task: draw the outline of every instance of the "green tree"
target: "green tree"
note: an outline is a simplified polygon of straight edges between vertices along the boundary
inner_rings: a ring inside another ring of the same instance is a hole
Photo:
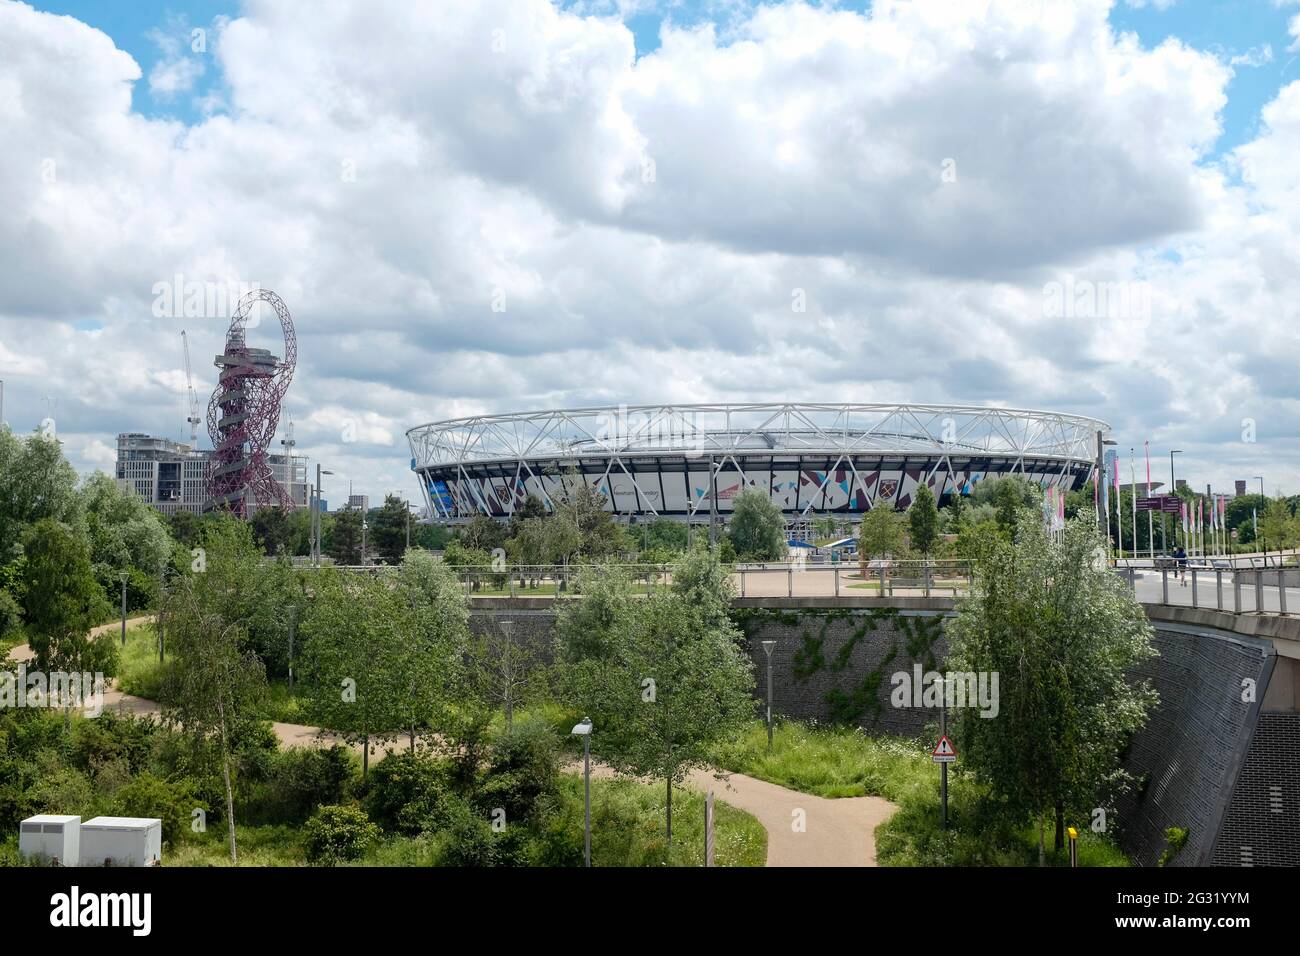
[[[676,554],[684,552],[688,546],[689,533],[686,523],[663,517],[659,517],[640,527],[644,551],[660,552]]]
[[[372,553],[377,553],[387,564],[394,565],[399,564],[405,551],[410,521],[409,507],[404,500],[394,495],[386,495],[382,507],[375,512],[369,526],[369,546]]]
[[[933,493],[927,484],[921,483],[917,488],[914,499],[907,512],[907,518],[910,538],[912,546],[926,556],[930,554],[938,537],[939,517]]]
[[[552,552],[553,538],[549,531],[552,522],[547,518],[531,517],[511,524],[516,531],[506,543],[506,550],[512,564],[525,567],[550,564],[555,557]]]
[[[232,516],[226,515],[204,520],[198,558],[185,562],[185,572],[203,575],[203,581],[221,581],[221,588],[203,588],[204,607],[227,623],[237,625],[242,638],[272,676],[284,676],[288,673],[290,621],[295,614],[300,617],[307,602],[299,577],[287,558],[268,559],[254,539],[250,525]]]
[[[116,595],[122,573],[129,574],[128,599],[135,598],[134,607],[144,607],[151,603],[157,591],[157,583],[171,553],[171,541],[167,525],[160,515],[135,494],[122,490],[113,479],[97,471],[83,485],[80,491],[95,576],[109,597]]]
[[[88,545],[84,538],[62,523],[52,518],[44,518],[31,525],[24,536],[21,586],[27,634],[39,668],[44,671],[90,672],[99,671],[112,675],[115,652],[111,637],[94,641],[89,636],[90,630],[109,614],[110,608],[93,574]]]
[[[238,863],[234,795],[235,754],[239,740],[247,739],[256,729],[258,705],[265,691],[265,671],[260,658],[246,645],[247,634],[243,621],[229,615],[230,592],[239,587],[239,578],[231,572],[240,568],[237,560],[228,561],[218,552],[209,551],[203,570],[180,575],[171,585],[164,600],[170,661],[163,673],[163,718],[181,729],[203,749],[215,745],[223,779],[229,850],[232,863]]]
[[[528,493],[519,507],[515,509],[510,518],[507,535],[508,538],[514,538],[518,536],[521,524],[531,519],[546,519],[549,513],[543,501],[534,494]]]
[[[1040,508],[1042,493],[1039,486],[1020,475],[997,475],[976,483],[969,497],[971,505],[977,507],[985,505],[998,506],[1001,501],[1012,498],[1017,499],[1021,508]]]
[[[408,592],[400,590],[384,577],[325,569],[315,574],[315,597],[301,629],[304,641],[303,673],[309,712],[313,722],[363,746],[363,777],[368,775],[370,748],[409,730],[419,720],[422,703],[410,699],[412,690],[435,678],[431,670],[439,664],[413,638],[419,629]]]
[[[1135,666],[1155,654],[1146,615],[1122,582],[1097,559],[1105,544],[1087,519],[1070,521],[1060,543],[1052,541],[1041,521],[1018,520],[1015,542],[998,537],[977,563],[974,588],[947,628],[950,645],[949,670],[999,676],[997,718],[987,720],[977,709],[960,709],[956,730],[966,765],[988,782],[994,801],[1012,813],[1038,817],[1042,863],[1045,817],[1054,812],[1060,848],[1065,812],[1087,811],[1126,782],[1120,755],[1156,701],[1149,684],[1132,676]]]
[[[334,561],[341,565],[354,566],[362,564],[362,525],[364,517],[360,510],[348,510],[338,511],[332,517],[329,539],[327,543],[327,552]]]
[[[1242,544],[1255,542],[1255,517],[1257,513],[1262,519],[1270,500],[1261,494],[1248,494],[1229,500],[1225,506],[1225,523],[1228,529],[1237,531],[1237,542]]]
[[[453,536],[452,530],[445,525],[429,523],[419,523],[412,526],[412,545],[421,549],[431,551],[439,551],[445,548]]]
[[[963,495],[955,491],[949,498],[949,504],[941,510],[941,527],[946,533],[960,535],[964,527],[969,524],[972,519],[972,511]]]
[[[594,600],[597,606],[562,615],[558,636],[559,653],[567,672],[572,703],[592,718],[596,729],[591,741],[593,752],[621,773],[664,778],[666,791],[666,834],[672,842],[671,788],[692,768],[706,764],[718,743],[736,736],[754,713],[752,665],[742,648],[743,636],[727,617],[717,620],[710,611],[725,599],[720,593],[700,606],[673,590],[633,599],[625,577],[614,595],[608,587],[583,592],[579,604]],[[598,634],[573,626],[599,625]]]
[[[862,560],[895,556],[903,552],[905,541],[902,518],[886,503],[881,503],[864,514],[861,522],[859,536],[859,555]]]
[[[543,689],[544,669],[539,647],[525,635],[518,633],[519,622],[498,620],[471,639],[468,660],[472,688],[478,699],[491,709],[499,707],[504,711],[506,732],[513,730],[515,709],[538,697]]]
[[[184,510],[178,510],[167,517],[170,532],[173,538],[188,549],[197,546],[201,535],[202,518],[192,512]]]
[[[745,487],[733,500],[733,513],[728,526],[728,535],[739,558],[745,560],[771,561],[781,559],[786,554],[785,520],[780,508],[769,495],[756,488]]]
[[[431,732],[447,725],[452,702],[463,697],[466,677],[465,663],[470,647],[469,617],[466,596],[455,574],[447,564],[426,551],[412,548],[406,551],[392,585],[410,610],[409,638],[403,652],[408,662],[405,666],[405,693],[411,749],[414,750],[419,729]]]
[[[295,531],[288,513],[279,506],[257,508],[250,518],[249,523],[256,541],[265,554],[271,556],[293,553]]]
[[[487,515],[478,514],[457,530],[457,539],[466,550],[491,552],[496,549],[505,547],[506,529],[504,525]]]
[[[1264,543],[1269,549],[1281,549],[1293,547],[1295,540],[1295,520],[1287,501],[1281,498],[1269,499],[1267,506],[1259,513],[1259,530]]]
[[[672,569],[672,591],[688,605],[696,609],[709,625],[720,627],[729,620],[730,605],[737,592],[727,566],[723,564],[719,555],[709,549],[706,543],[698,542],[675,562]]]
[[[58,440],[39,434],[17,439],[7,427],[0,427],[0,566],[17,558],[26,529],[42,519],[49,518],[63,522],[75,531],[82,529],[81,501],[76,491],[76,473],[64,457]]]
[[[1025,504],[1015,485],[1009,481],[1004,480],[996,483],[993,502],[996,509],[996,524],[1000,533],[1008,539],[1014,538],[1017,528],[1017,523],[1025,509]]]
[[[564,537],[556,539],[566,543],[577,542],[577,548],[563,555],[562,559],[566,564],[576,554],[591,560],[597,560],[615,555],[626,548],[626,538],[606,507],[606,496],[587,482],[583,476],[571,469],[561,476],[559,491],[551,497],[555,511],[553,519],[561,523],[556,530]]]

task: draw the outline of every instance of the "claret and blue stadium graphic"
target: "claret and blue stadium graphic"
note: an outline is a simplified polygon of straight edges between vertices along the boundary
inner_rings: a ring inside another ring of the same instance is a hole
[[[991,476],[1017,474],[1042,485],[1069,490],[1085,483],[1092,467],[1096,431],[1109,431],[1107,423],[1075,415],[1015,409],[941,405],[827,404],[782,404],[624,406],[487,415],[421,425],[408,431],[413,470],[419,475],[433,517],[452,522],[483,514],[506,519],[531,493],[550,507],[575,478],[593,487],[613,513],[630,518],[668,517],[688,520],[731,511],[734,499],[745,487],[762,489],[791,518],[862,512],[878,506],[907,509],[920,483],[926,483],[941,501],[970,493],[979,482]]]

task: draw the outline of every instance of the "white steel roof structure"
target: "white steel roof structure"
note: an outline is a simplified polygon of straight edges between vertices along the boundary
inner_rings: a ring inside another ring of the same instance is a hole
[[[414,427],[407,432],[413,470],[420,474],[431,516],[449,520],[478,513],[508,516],[527,494],[535,494],[549,505],[559,475],[575,470],[605,493],[612,511],[629,514],[693,516],[701,509],[727,510],[725,482],[740,478],[739,485],[766,486],[788,513],[864,510],[887,497],[896,507],[905,507],[917,481],[927,481],[939,496],[960,490],[987,474],[1019,473],[1041,482],[1071,487],[1085,478],[1095,456],[1097,431],[1109,432],[1108,424],[1091,418],[1044,411],[955,405],[764,403],[613,406],[475,416]],[[674,477],[665,487],[662,474],[689,476],[679,493]]]

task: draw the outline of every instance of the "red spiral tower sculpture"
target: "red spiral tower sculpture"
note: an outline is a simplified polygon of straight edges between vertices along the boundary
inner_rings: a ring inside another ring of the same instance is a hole
[[[296,338],[291,315],[283,300],[271,290],[253,290],[240,299],[227,333],[224,351],[214,362],[219,371],[218,385],[209,402],[207,418],[208,433],[214,448],[207,470],[209,508],[228,510],[242,518],[249,515],[251,505],[274,503],[290,511],[295,505],[290,494],[274,477],[268,451],[277,429],[282,401],[294,373],[296,362]],[[269,304],[278,315],[284,342],[283,360],[265,349],[248,347],[246,337],[249,313],[260,301]]]

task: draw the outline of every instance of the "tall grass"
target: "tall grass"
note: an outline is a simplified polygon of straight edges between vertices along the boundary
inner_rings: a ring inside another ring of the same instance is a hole
[[[920,743],[895,737],[870,737],[856,728],[822,726],[809,722],[780,722],[775,725],[772,751],[767,750],[766,725],[757,721],[750,724],[740,739],[719,749],[715,759],[720,767],[807,793],[830,798],[876,795],[896,802],[934,775],[928,752]]]
[[[128,626],[125,648],[119,644],[119,661],[116,687],[124,693],[155,701],[159,700],[164,664],[159,663],[157,631],[153,622]]]

